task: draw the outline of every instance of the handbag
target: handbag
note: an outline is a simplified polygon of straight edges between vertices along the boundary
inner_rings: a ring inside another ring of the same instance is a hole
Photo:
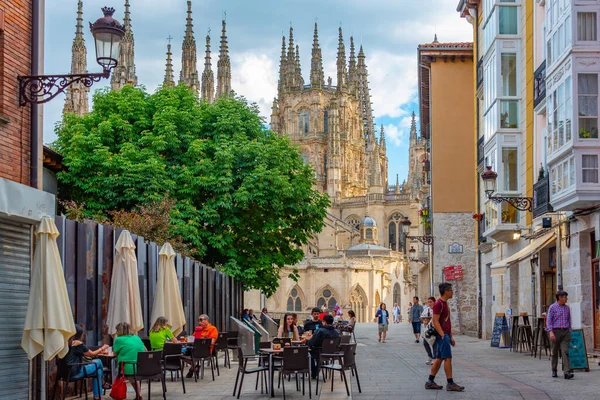
[[[112,399],[117,400],[125,400],[127,396],[127,380],[124,374],[124,363],[122,363],[120,372],[117,376],[114,381],[109,395]]]
[[[433,321],[430,321],[427,325],[424,334],[425,338],[430,339],[428,338],[434,337],[434,339],[438,335],[437,331],[433,325]]]

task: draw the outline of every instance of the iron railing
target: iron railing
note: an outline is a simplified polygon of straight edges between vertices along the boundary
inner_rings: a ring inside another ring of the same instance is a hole
[[[534,73],[534,107],[536,107],[541,101],[545,99],[546,95],[546,81],[545,83],[546,75],[546,62],[545,59],[539,67],[538,67]]]
[[[533,185],[533,217],[536,218],[546,213],[554,211],[550,203],[549,180],[549,176],[547,173],[543,178],[538,180],[538,182]]]

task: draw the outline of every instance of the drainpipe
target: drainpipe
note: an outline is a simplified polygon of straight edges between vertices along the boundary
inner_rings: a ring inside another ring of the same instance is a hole
[[[31,67],[31,75],[38,75],[42,73],[41,62],[42,62],[41,35],[43,35],[42,17],[44,4],[44,0],[32,0],[32,43],[31,54],[32,58]],[[30,140],[30,155],[31,159],[30,166],[30,186],[40,189],[41,183],[38,178],[38,172],[40,167],[39,162],[39,126],[40,128],[39,119],[40,104],[31,104],[30,125],[31,125]]]
[[[556,230],[556,257],[557,279],[557,290],[563,290],[562,267],[562,228],[561,230],[562,222],[562,216],[559,212],[558,217],[558,222]]]

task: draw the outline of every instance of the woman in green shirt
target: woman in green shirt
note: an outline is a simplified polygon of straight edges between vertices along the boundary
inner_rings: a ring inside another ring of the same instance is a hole
[[[166,340],[174,343],[178,342],[174,336],[168,325],[168,320],[164,317],[158,317],[156,321],[151,329],[149,334],[149,338],[151,345],[153,351],[163,350]]]
[[[128,323],[123,322],[116,325],[117,337],[114,341],[113,346],[113,351],[117,357],[117,360],[120,366],[120,362],[137,363],[138,352],[143,352],[147,350],[139,336],[132,334]],[[124,369],[125,375],[134,375],[134,365],[125,363]],[[129,379],[137,393],[141,393],[139,383],[134,384],[133,377]]]

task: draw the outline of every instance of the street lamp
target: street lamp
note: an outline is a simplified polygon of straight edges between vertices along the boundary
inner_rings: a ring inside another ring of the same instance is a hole
[[[61,93],[71,85],[80,82],[86,87],[91,87],[94,82],[98,82],[103,78],[109,78],[112,69],[117,66],[120,52],[121,42],[126,30],[117,20],[113,19],[114,8],[110,7],[101,8],[105,17],[99,18],[94,24],[90,23],[90,28],[94,37],[96,52],[96,59],[104,72],[98,73],[55,75],[18,76],[19,84],[19,95],[20,105],[24,106],[29,103],[34,104],[41,104],[51,100]]]
[[[406,238],[409,239],[413,239],[417,240],[423,244],[427,246],[429,246],[433,244],[433,236],[429,235],[419,236],[408,236],[407,234]],[[405,234],[408,233],[408,230],[411,224],[410,219],[409,221],[407,216],[401,222],[403,231]]]
[[[484,185],[484,190],[488,199],[494,203],[499,204],[506,202],[518,210],[523,211],[532,211],[532,198],[528,197],[520,197],[498,196],[493,195],[497,189],[497,183],[496,183],[498,174],[492,170],[492,166],[486,166],[486,170],[481,175]]]

